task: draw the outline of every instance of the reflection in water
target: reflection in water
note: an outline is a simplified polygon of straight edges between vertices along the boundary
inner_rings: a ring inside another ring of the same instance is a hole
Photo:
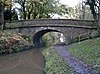
[[[44,58],[42,54],[42,48],[36,48],[29,50],[20,52],[18,53],[11,54],[3,56],[0,56],[0,74],[44,74]]]
[[[0,71],[7,71],[18,66],[19,65],[21,61],[21,59],[20,55],[21,57],[20,53],[16,53],[14,54],[10,54],[2,56],[0,56]]]

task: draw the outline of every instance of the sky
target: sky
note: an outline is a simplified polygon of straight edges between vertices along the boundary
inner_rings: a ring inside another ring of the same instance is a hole
[[[80,2],[78,1],[83,1],[81,0],[60,0],[60,3],[63,4],[67,5],[71,7],[77,6],[76,5]],[[57,18],[55,19],[60,18],[65,19],[67,17],[63,16],[61,16],[56,14],[51,18]]]
[[[73,7],[78,4],[79,1],[82,1],[80,0],[61,0],[59,1],[63,4],[65,4],[69,6]]]

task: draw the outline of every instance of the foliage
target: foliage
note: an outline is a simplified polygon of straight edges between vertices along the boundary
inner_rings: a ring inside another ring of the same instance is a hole
[[[7,9],[8,10],[4,10],[4,20],[10,20],[10,21],[14,20],[18,20],[18,18],[17,14],[15,10],[11,10]]]
[[[86,3],[86,4],[90,6],[91,13],[93,14],[93,17],[96,23],[98,28],[100,27],[100,0],[87,0]]]
[[[13,45],[11,49],[13,53],[14,52],[18,52],[22,50],[22,48],[17,45]]]
[[[51,48],[49,49],[46,48],[43,53],[44,53],[46,65],[45,63],[45,70],[46,74],[75,74],[72,70],[68,65],[64,59],[63,59],[58,55],[57,55],[56,51]]]
[[[70,12],[68,15],[69,18],[74,19],[82,19],[89,20],[93,20],[93,15],[92,17],[91,11],[88,5],[87,7],[84,2],[85,1],[80,0],[78,4],[74,7],[68,7],[68,8]]]
[[[93,69],[98,70],[96,71],[100,72],[100,38],[94,38],[96,39],[92,39],[80,42],[74,44],[73,43],[69,49],[68,49],[70,53],[74,56],[79,59],[86,64],[87,64],[87,66],[91,67]]]
[[[20,36],[16,34],[5,31],[0,31],[0,54],[7,53],[17,52],[21,51],[24,47],[31,45]]]
[[[86,4],[89,5],[94,18],[95,19],[99,18],[98,17],[98,13],[100,8],[100,1],[98,0],[87,0]]]
[[[31,38],[30,37],[25,35],[22,35],[20,36],[28,42],[31,43]]]
[[[58,43],[59,39],[58,35],[57,34],[59,33],[55,32],[50,32],[48,33],[47,33],[42,37],[44,42],[45,42],[46,47],[47,46],[50,46],[55,44]]]
[[[24,19],[29,19],[44,18],[49,18],[55,14],[64,15],[62,14],[67,14],[68,13],[68,9],[67,9],[66,5],[63,5],[58,2],[60,1],[52,0],[14,0],[15,3],[19,3],[21,6],[21,8],[19,10],[21,14],[21,18]]]
[[[5,7],[10,7],[12,5],[11,0],[0,0],[0,5],[3,5],[5,9]]]

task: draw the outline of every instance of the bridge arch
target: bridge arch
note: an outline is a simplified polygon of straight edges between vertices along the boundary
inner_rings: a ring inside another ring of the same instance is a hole
[[[38,47],[44,46],[44,42],[42,38],[43,35],[49,32],[55,32],[62,33],[63,35],[63,33],[57,30],[49,29],[44,29],[46,30],[41,30],[37,32],[34,34],[32,40],[33,38],[33,46]]]

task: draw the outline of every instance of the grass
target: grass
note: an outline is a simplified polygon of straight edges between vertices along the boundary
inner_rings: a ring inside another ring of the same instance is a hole
[[[98,72],[100,72],[100,36],[99,38],[91,39],[76,43],[72,44],[70,48],[68,50],[72,55],[80,60],[86,64],[90,67],[97,71]]]
[[[45,49],[43,53],[45,57],[45,70],[46,74],[75,74],[73,70],[72,72],[72,70],[68,65],[65,60],[61,58],[61,57],[57,55],[56,51],[51,49],[46,49],[46,51]]]

